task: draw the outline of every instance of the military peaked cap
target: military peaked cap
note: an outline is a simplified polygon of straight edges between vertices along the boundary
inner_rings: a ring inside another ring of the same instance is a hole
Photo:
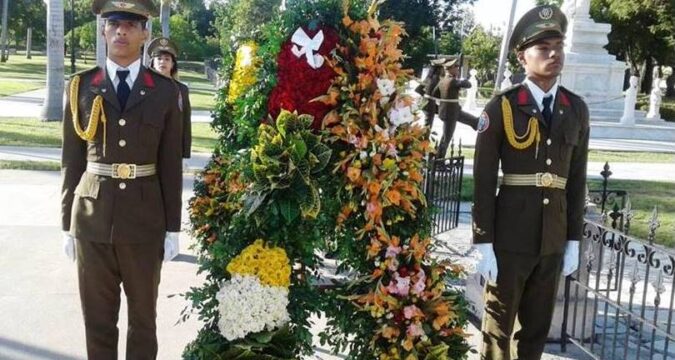
[[[519,51],[524,49],[529,45],[539,40],[551,37],[564,37],[567,29],[567,19],[563,12],[558,7],[551,5],[541,5],[530,10],[521,17],[515,26],[512,33],[509,44],[509,49]]]

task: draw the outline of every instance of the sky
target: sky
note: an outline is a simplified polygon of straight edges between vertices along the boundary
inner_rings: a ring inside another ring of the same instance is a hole
[[[505,27],[510,11],[512,0],[477,0],[473,6],[473,10],[476,22],[488,30],[491,27],[500,29]],[[518,20],[525,12],[535,6],[535,0],[517,0],[514,22]]]

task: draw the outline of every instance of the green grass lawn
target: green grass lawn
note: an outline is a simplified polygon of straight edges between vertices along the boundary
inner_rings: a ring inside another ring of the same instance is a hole
[[[182,62],[179,62],[179,72],[180,81],[188,84],[190,92],[190,102],[193,110],[205,110],[209,111],[213,109],[215,104],[214,96],[216,91],[215,86],[208,81],[203,73],[185,69],[185,67],[181,66]],[[191,62],[189,68],[192,69],[197,67],[198,63]]]
[[[11,146],[42,147],[61,147],[61,142],[62,122],[43,122],[37,119],[17,118],[4,118],[0,120],[0,145]],[[192,148],[194,152],[212,152],[217,142],[218,136],[208,123],[192,123]]]
[[[24,54],[20,53],[10,56],[8,61],[4,63],[0,63],[0,78],[10,78],[36,80],[41,81],[45,81],[46,71],[47,57],[43,55],[35,55],[30,59],[26,59]],[[76,73],[94,66],[96,61],[88,59],[86,64],[83,59],[78,58],[76,61]],[[70,57],[66,56],[64,60],[65,69],[65,76],[70,75]]]
[[[60,171],[60,163],[53,161],[22,161],[4,160],[0,160],[0,170],[10,169],[21,170],[27,170],[50,171]]]
[[[18,94],[38,89],[45,87],[45,83],[37,81],[20,81],[2,80],[0,77],[0,97]]]
[[[642,152],[609,151],[598,150],[589,150],[589,162],[608,162],[612,163],[619,162],[659,163],[675,163],[675,153],[664,153]],[[462,148],[462,154],[468,159],[473,159],[474,153],[474,148]]]
[[[45,86],[47,57],[40,55],[35,55],[30,60],[20,53],[15,55],[11,55],[6,63],[0,63],[0,96],[6,96],[37,89]],[[180,80],[188,84],[190,88],[190,99],[193,110],[205,110],[209,111],[213,109],[215,102],[214,96],[215,92],[215,86],[206,80],[206,76],[201,72],[181,68],[179,62],[179,70]],[[96,62],[89,57],[86,63],[79,57],[76,61],[76,72],[82,71],[94,66]],[[64,60],[66,76],[70,75],[70,59],[68,55]],[[198,62],[189,62],[185,68],[196,69],[202,64]],[[14,79],[19,81],[12,81]]]
[[[656,231],[656,243],[660,244],[669,248],[675,248],[675,183],[651,181],[615,180],[609,179],[609,190],[624,190],[628,192],[635,215],[631,223],[630,235],[646,241],[649,230],[649,222],[654,206],[658,207],[661,226]],[[473,202],[473,177],[465,177],[462,184],[461,197],[462,201]],[[589,179],[588,184],[589,190],[602,190],[602,181],[597,179]]]

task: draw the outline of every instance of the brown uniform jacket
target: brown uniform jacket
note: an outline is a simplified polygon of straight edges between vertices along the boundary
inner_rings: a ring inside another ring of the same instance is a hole
[[[181,106],[183,122],[183,145],[182,149],[183,153],[183,158],[191,158],[191,141],[192,137],[191,132],[191,106],[189,98],[189,90],[186,84],[176,81],[180,92],[180,101],[182,102]]]
[[[452,99],[457,100],[459,97],[459,91],[463,88],[471,88],[471,83],[466,80],[459,80],[452,76],[445,76],[440,79],[431,96],[442,99]],[[443,121],[456,121],[459,119],[459,115],[461,111],[461,106],[456,102],[445,102],[441,101],[438,105],[438,116]]]
[[[182,179],[182,120],[178,103],[178,90],[173,81],[143,67],[141,68],[130,93],[125,110],[121,111],[113,84],[104,69],[97,67],[81,73],[78,95],[79,121],[84,130],[87,125],[95,97],[101,94],[107,124],[99,123],[94,141],[84,141],[74,131],[69,93],[64,113],[62,157],[62,228],[79,240],[107,243],[135,243],[162,240],[166,231],[180,232]],[[86,172],[87,161],[111,164],[116,163],[157,164],[157,175],[121,180]],[[106,152],[104,157],[104,126],[106,141]]]
[[[567,240],[581,240],[582,234],[589,132],[589,117],[588,108],[581,98],[561,86],[557,92],[553,110],[552,129],[548,128],[531,94],[526,85],[517,85],[494,97],[486,106],[484,116],[489,117],[489,125],[478,134],[474,162],[474,175],[473,236],[474,243],[493,243],[496,250],[542,255],[563,253]],[[505,135],[501,104],[502,95],[506,97],[511,105],[515,134],[520,135],[526,134],[528,121],[533,116],[538,119],[541,135],[537,158],[534,144],[523,150],[518,150],[510,145]],[[565,190],[530,186],[500,186],[497,196],[498,174],[500,163],[503,174],[529,174],[548,172],[568,179]]]

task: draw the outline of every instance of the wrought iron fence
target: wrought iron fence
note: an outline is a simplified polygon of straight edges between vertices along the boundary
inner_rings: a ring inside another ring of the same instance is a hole
[[[456,155],[454,143],[450,145],[450,157],[435,159],[432,154],[429,159],[425,179],[424,189],[428,204],[432,209],[432,219],[434,224],[432,232],[433,236],[456,228],[458,224],[461,198],[461,190],[463,177],[464,157],[461,152],[461,142],[458,147]]]
[[[628,193],[608,190],[609,167],[606,163],[603,174],[603,190],[589,193],[591,200],[599,194],[600,217],[597,221],[587,219],[584,226],[584,242],[582,246],[581,265],[578,274],[565,278],[565,299],[562,330],[562,350],[566,351],[567,342],[574,344],[595,359],[675,359],[675,335],[673,331],[673,313],[675,298],[674,274],[675,264],[675,252],[653,243],[659,226],[658,212],[655,208],[650,221],[650,232],[646,241],[628,235],[633,214]]]

